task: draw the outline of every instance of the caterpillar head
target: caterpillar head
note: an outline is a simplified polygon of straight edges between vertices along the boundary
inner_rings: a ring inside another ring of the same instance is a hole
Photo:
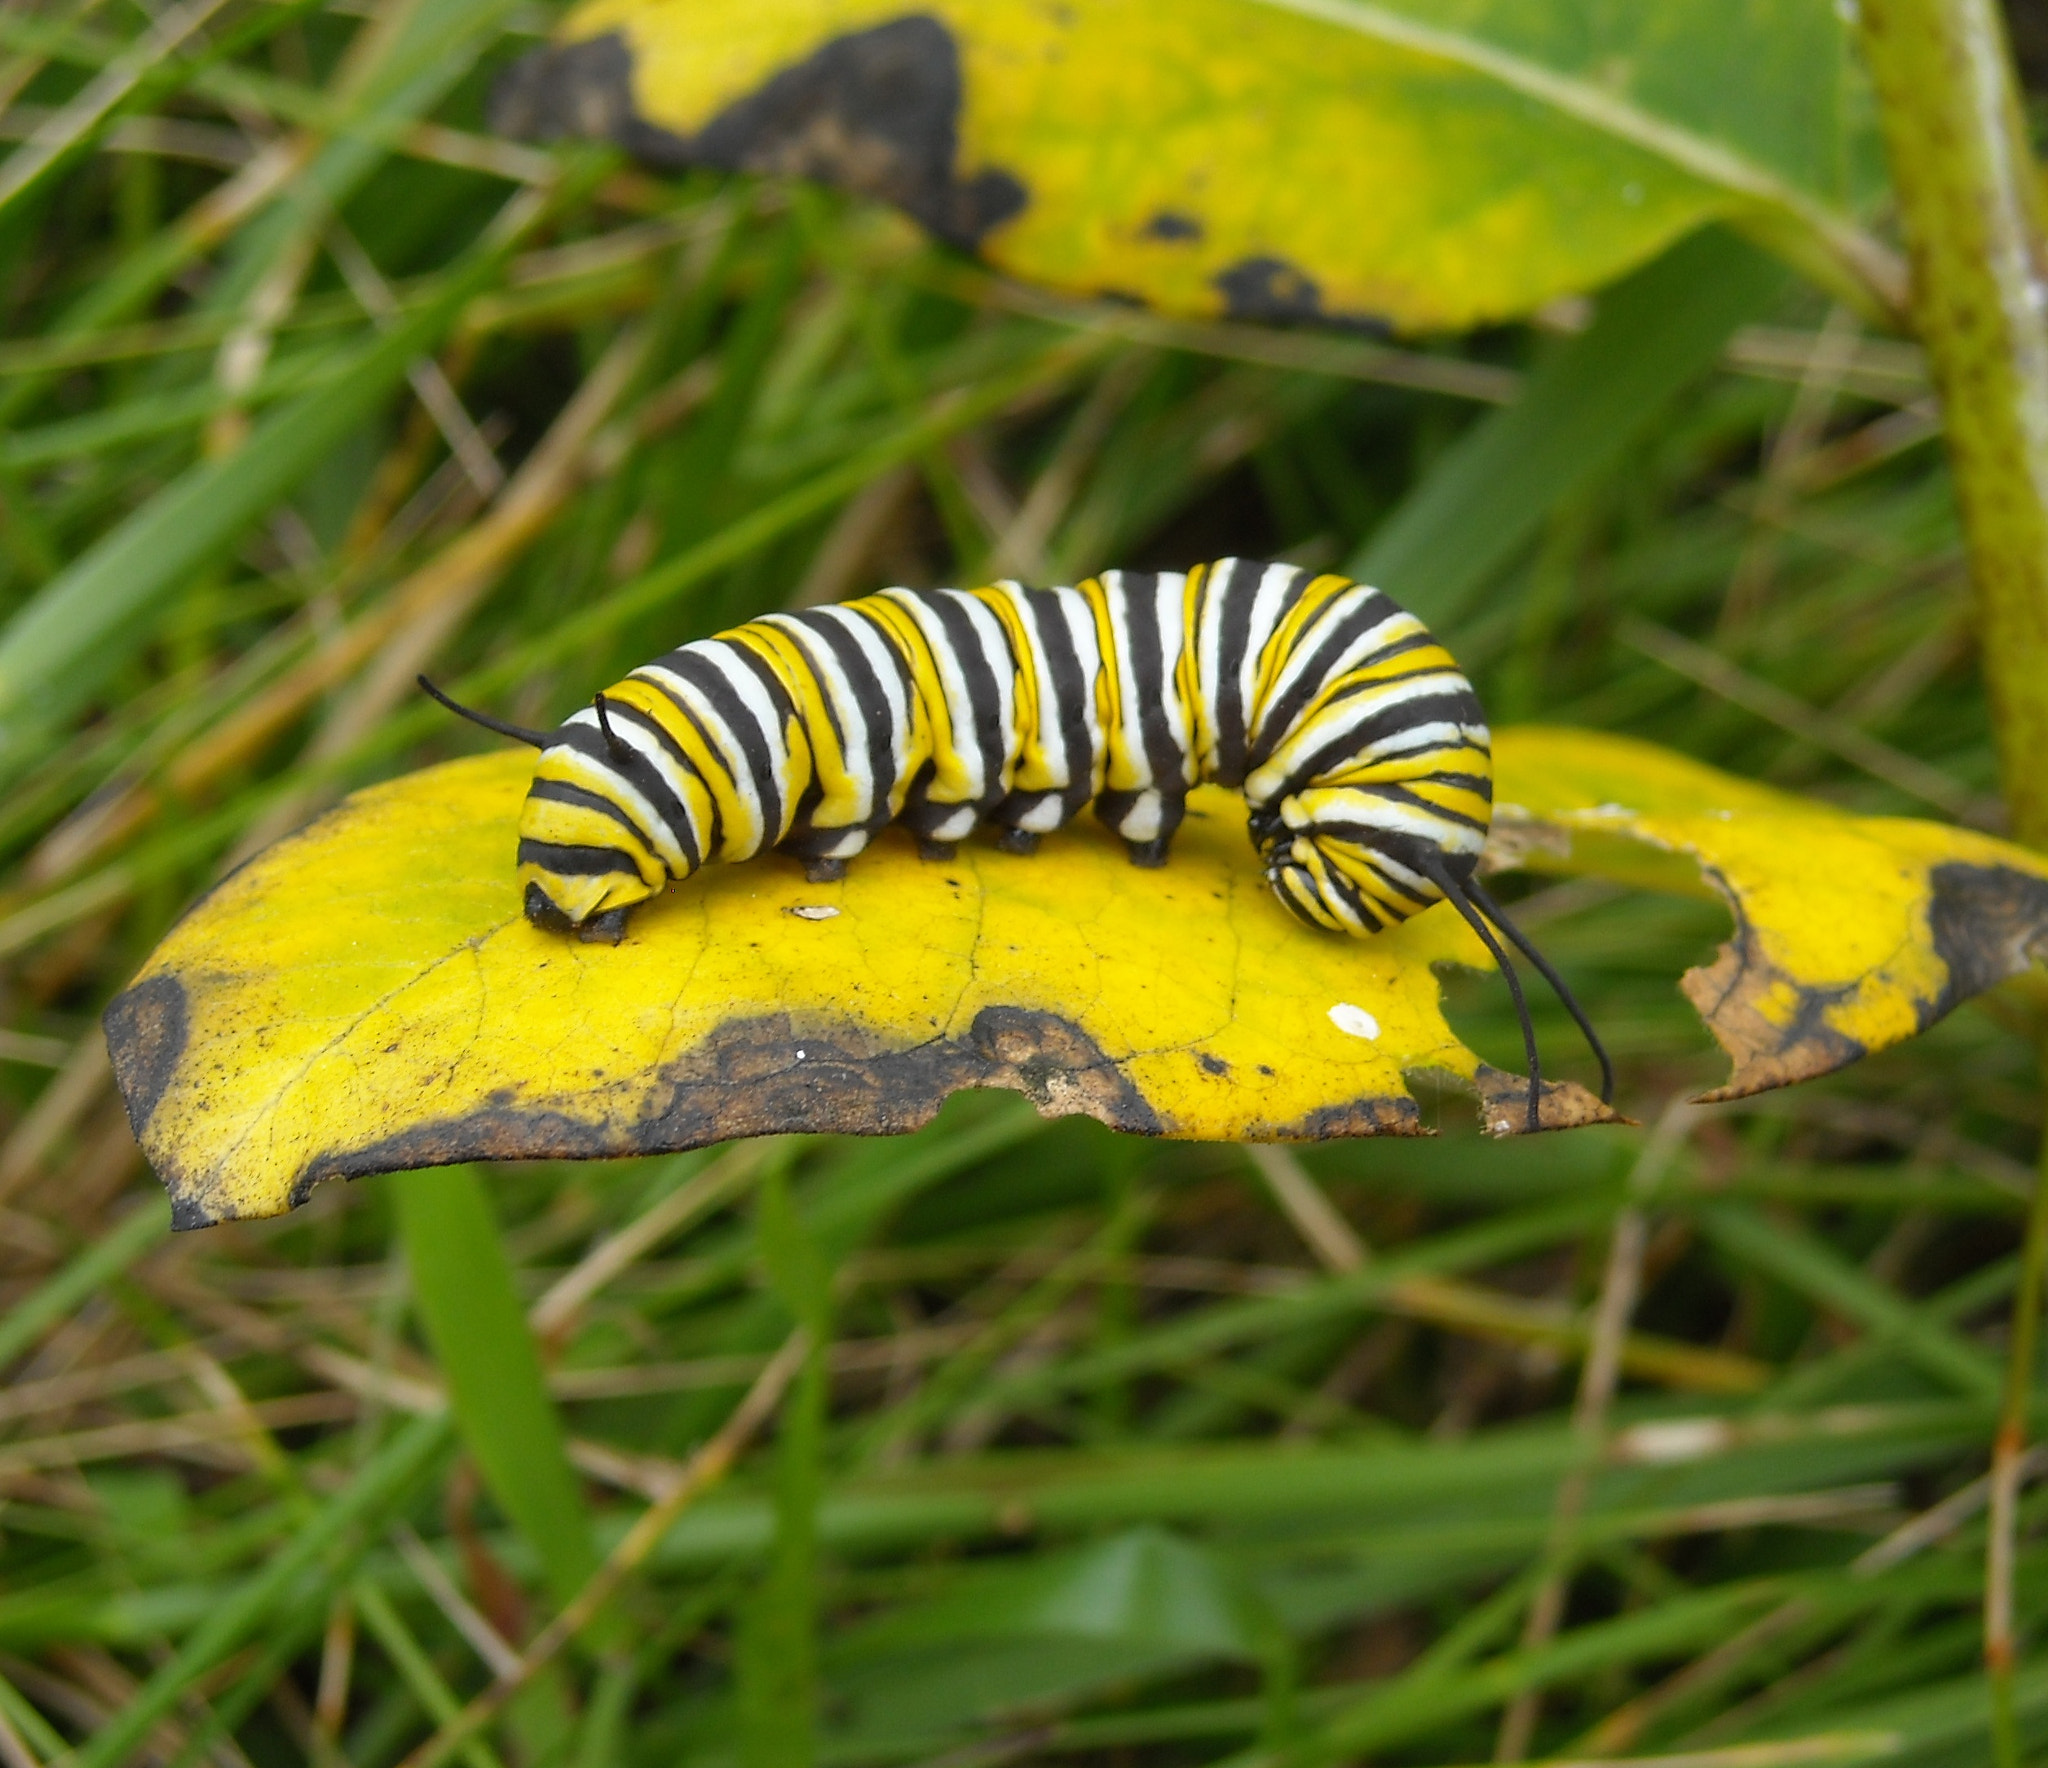
[[[517,875],[525,915],[534,926],[616,943],[623,935],[627,911],[663,890],[670,875],[625,799],[633,790],[619,769],[633,759],[606,718],[603,696],[552,733],[541,733],[494,718],[451,700],[422,675],[417,682],[430,696],[465,719],[540,750],[540,760],[522,810],[518,834]]]
[[[1349,788],[1310,790],[1255,809],[1250,826],[1267,881],[1283,905],[1309,925],[1357,936],[1375,933],[1407,919],[1443,897],[1439,875],[1460,886],[1473,874],[1484,841],[1486,801],[1461,786],[1456,792],[1461,818],[1445,817],[1423,801],[1399,805]]]
[[[589,727],[574,719],[545,744],[522,810],[518,834],[517,875],[525,915],[534,926],[618,943],[628,911],[663,891],[670,872],[643,832],[632,806],[620,802],[620,781],[601,755],[592,755]]]

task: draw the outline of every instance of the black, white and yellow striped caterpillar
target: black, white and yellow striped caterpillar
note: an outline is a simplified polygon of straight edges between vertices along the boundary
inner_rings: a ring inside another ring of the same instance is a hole
[[[1590,1026],[1553,971],[1492,902],[1474,874],[1492,814],[1489,733],[1474,689],[1422,623],[1374,588],[1290,565],[1226,559],[1183,573],[1106,572],[1073,588],[1030,589],[1008,581],[969,591],[891,589],[841,604],[768,615],[645,664],[549,734],[522,729],[437,699],[478,722],[542,750],[521,818],[517,859],[526,915],[537,925],[617,942],[631,910],[711,861],[741,861],[775,847],[804,861],[814,879],[837,877],[885,823],[903,821],[934,859],[986,822],[1004,849],[1025,854],[1091,803],[1140,865],[1162,865],[1194,784],[1242,788],[1265,875],[1281,902],[1310,925],[1365,936],[1449,899],[1500,962],[1522,1020],[1531,1071],[1529,1127],[1539,1123],[1538,1055],[1517,976],[1487,922],[1499,927],[1552,982],[1611,1073]]]

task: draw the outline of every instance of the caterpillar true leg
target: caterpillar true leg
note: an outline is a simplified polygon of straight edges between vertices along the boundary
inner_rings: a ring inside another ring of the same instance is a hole
[[[623,940],[629,910],[623,907],[615,907],[597,914],[577,928],[578,938],[587,943],[606,943],[615,946]]]

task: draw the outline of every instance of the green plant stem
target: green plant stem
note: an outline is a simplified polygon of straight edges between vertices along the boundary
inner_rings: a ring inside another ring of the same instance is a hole
[[[1876,89],[1894,188],[1913,268],[1913,311],[1939,393],[1978,601],[1980,640],[2014,833],[2034,846],[2048,843],[2048,675],[2048,327],[2043,324],[2043,296],[2048,287],[2041,190],[2024,132],[2010,56],[1996,0],[1861,0],[1861,39]]]
[[[2020,1281],[2013,1307],[2006,1381],[1990,1474],[1984,1637],[1984,1655],[1990,1684],[1993,1730],[1999,1768],[2019,1768],[2022,1756],[2015,1697],[2014,1579],[2020,1490],[2036,1376],[2044,1278],[2048,1276],[2048,1137],[2044,1137],[2039,1172],[2028,1219]],[[2042,1044],[2044,1083],[2048,1083],[2048,1038]]]
[[[2011,58],[1996,0],[1863,0],[1859,16],[1914,276],[1913,313],[1937,383],[1977,594],[1979,637],[2014,834],[2034,846],[2048,841],[2048,623],[2048,287],[2048,254],[2040,181],[2027,143]],[[2044,1261],[2048,1263],[2048,1163],[2030,1213],[2000,1425],[1995,1442],[1985,1598],[1984,1651],[1999,1768],[2019,1768],[2020,1750],[2014,1696],[2014,1542],[2019,1476],[2027,1429]]]

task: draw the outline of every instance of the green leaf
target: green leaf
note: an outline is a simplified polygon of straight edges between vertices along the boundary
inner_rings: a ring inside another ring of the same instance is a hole
[[[1573,0],[1534,5],[1518,0],[1260,0],[1261,4],[1340,25],[1369,38],[1441,58],[1619,142],[1626,142],[1738,200],[1729,213],[1827,281],[1896,313],[1906,304],[1903,261],[1850,219],[1883,191],[1873,117],[1855,68],[1847,28],[1854,14],[1824,0],[1663,0],[1655,6],[1605,6]]]
[[[1479,421],[1456,442],[1377,530],[1349,567],[1351,574],[1382,587],[1438,629],[1454,628],[1491,577],[1535,537],[1548,514],[1576,493],[1614,471],[1670,401],[1712,367],[1735,328],[1761,313],[1784,286],[1785,276],[1773,260],[1723,229],[1710,227],[1600,295],[1594,321],[1584,332],[1554,348],[1528,380],[1517,402]]]
[[[597,1555],[579,1482],[567,1459],[565,1436],[545,1381],[487,1193],[471,1167],[448,1167],[409,1174],[393,1188],[418,1309],[443,1371],[457,1420],[491,1494],[539,1557],[550,1592],[558,1604],[571,1598],[597,1566]]]

